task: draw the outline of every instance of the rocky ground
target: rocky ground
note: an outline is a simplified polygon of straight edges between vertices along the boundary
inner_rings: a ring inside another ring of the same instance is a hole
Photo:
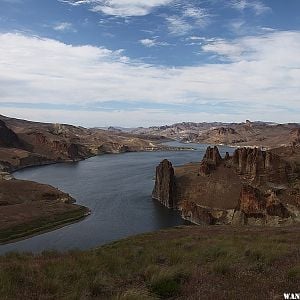
[[[283,293],[298,293],[300,277],[300,226],[293,226],[281,228],[265,227],[203,226],[185,226],[136,236],[88,251],[72,251],[68,253],[46,252],[35,256],[31,254],[8,254],[0,258],[0,283],[1,299],[115,299],[123,300],[178,299],[183,300],[216,299],[283,299]]]
[[[238,148],[231,157],[227,152],[225,158],[221,157],[217,147],[209,147],[201,163],[193,163],[173,168],[172,163],[164,159],[157,168],[155,185],[152,196],[167,207],[179,210],[184,218],[198,224],[235,224],[270,225],[275,226],[292,224],[300,221],[300,148],[298,144],[288,147],[283,147],[272,150],[265,151],[255,148]]]

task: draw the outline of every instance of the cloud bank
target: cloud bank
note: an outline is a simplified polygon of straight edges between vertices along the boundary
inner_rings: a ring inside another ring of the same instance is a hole
[[[111,101],[141,103],[172,105],[186,105],[191,109],[198,110],[198,114],[186,113],[180,115],[189,121],[197,115],[200,119],[209,116],[205,108],[217,104],[220,108],[224,103],[224,111],[211,115],[210,119],[232,121],[234,117],[238,119],[263,117],[268,120],[297,121],[300,109],[300,58],[299,54],[300,44],[300,31],[274,31],[258,36],[251,36],[230,40],[219,39],[203,41],[204,45],[199,48],[199,52],[211,55],[214,59],[211,64],[176,68],[160,66],[155,66],[132,60],[124,55],[122,50],[114,51],[105,48],[89,46],[72,46],[55,40],[12,33],[0,34],[0,104],[2,114],[10,109],[6,107],[10,103],[26,104],[30,103],[38,108],[42,103],[46,108],[47,104],[68,105],[82,105],[90,109],[102,102]],[[171,119],[171,114],[166,110],[154,109],[162,121]],[[132,113],[127,112],[123,115],[141,115],[141,109],[137,110],[132,109]],[[122,114],[110,112],[112,121]],[[228,103],[230,103],[230,110],[225,108]],[[175,122],[179,116],[173,116]],[[231,114],[233,108],[236,115]],[[108,116],[109,112],[101,113]],[[152,116],[153,121],[158,120]]]

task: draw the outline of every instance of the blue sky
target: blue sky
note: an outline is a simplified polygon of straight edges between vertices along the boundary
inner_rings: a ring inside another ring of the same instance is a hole
[[[87,126],[149,126],[185,121],[239,121],[246,119],[285,122],[299,122],[300,102],[300,0],[185,0],[34,0],[0,0],[0,113],[16,117],[43,121],[72,123]]]

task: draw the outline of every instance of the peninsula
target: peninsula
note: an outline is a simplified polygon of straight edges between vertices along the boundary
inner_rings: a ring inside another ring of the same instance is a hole
[[[178,209],[181,213],[182,217],[196,224],[227,224],[242,225],[246,224],[259,225],[287,225],[300,221],[300,150],[299,143],[295,140],[291,146],[277,148],[265,151],[257,148],[237,148],[231,157],[228,153],[222,158],[217,147],[208,147],[202,161],[198,163],[193,163],[173,168],[172,163],[167,160],[163,160],[156,169],[156,179],[152,197],[169,208]]]

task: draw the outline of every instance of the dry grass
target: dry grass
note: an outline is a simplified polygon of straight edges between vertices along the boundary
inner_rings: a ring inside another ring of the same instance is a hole
[[[298,292],[299,286],[300,240],[300,227],[291,227],[282,229],[266,228],[205,227],[187,226],[141,235],[120,241],[89,251],[73,251],[68,253],[46,252],[36,256],[29,254],[9,254],[0,258],[0,299],[142,299],[254,299],[271,299],[275,297],[281,298],[284,291]]]

